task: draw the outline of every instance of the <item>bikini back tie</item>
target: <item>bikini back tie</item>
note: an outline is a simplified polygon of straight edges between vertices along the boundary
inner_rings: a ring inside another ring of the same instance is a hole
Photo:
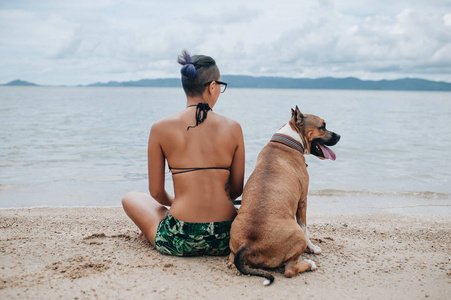
[[[191,105],[187,107],[197,106],[196,107],[196,125],[187,127],[187,131],[191,128],[197,127],[197,126],[203,122],[204,122],[207,117],[208,110],[209,111],[213,109],[207,104],[209,103],[205,103],[201,102],[196,105]]]

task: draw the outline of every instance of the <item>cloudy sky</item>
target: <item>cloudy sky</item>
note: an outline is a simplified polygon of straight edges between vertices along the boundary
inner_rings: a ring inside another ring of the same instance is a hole
[[[223,74],[316,78],[325,76],[340,77],[354,76],[363,79],[390,79],[412,77],[451,82],[451,0],[332,0],[252,1],[230,0],[225,1],[177,0],[69,0],[0,0],[0,84],[19,79],[49,85],[72,85],[98,82],[139,80],[145,78],[179,77],[179,69],[176,58],[184,48],[193,54],[206,54],[215,58]]]

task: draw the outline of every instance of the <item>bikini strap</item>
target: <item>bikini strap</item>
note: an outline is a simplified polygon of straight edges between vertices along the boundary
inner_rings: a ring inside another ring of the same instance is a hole
[[[173,168],[168,165],[168,166],[172,173],[172,175],[175,175],[190,172],[200,170],[218,169],[219,170],[226,170],[230,171],[232,169],[229,167],[209,167],[191,168]],[[180,170],[180,172],[175,173],[171,171],[174,170]]]
[[[187,131],[191,128],[197,127],[197,126],[203,122],[204,122],[207,117],[208,110],[209,111],[213,109],[207,104],[209,103],[205,103],[201,102],[196,105],[191,105],[187,107],[189,107],[196,106],[196,125],[187,127]]]

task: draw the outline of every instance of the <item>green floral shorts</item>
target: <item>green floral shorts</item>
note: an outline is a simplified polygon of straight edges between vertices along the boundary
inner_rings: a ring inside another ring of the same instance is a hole
[[[179,256],[190,256],[209,255],[222,256],[230,253],[229,243],[230,239],[230,230],[233,219],[221,222],[201,223],[192,223],[181,221],[176,219],[168,212],[167,216],[159,224],[155,238],[155,248],[163,254]]]

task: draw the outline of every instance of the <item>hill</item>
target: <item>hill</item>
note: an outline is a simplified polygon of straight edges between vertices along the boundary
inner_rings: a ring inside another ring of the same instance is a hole
[[[179,78],[168,78],[166,79],[142,79],[138,81],[132,81],[122,82],[112,81],[105,83],[100,83],[100,82],[92,84],[86,85],[92,87],[181,87],[181,83]]]
[[[258,77],[234,75],[223,75],[222,80],[228,83],[229,87],[238,88],[261,88],[284,89],[319,89],[374,90],[400,90],[423,91],[451,91],[451,83],[431,81],[422,79],[411,78],[407,78],[395,80],[383,80],[377,81],[361,80],[357,78],[350,77],[346,78],[334,78],[330,77],[314,79],[274,77]],[[180,79],[176,78],[169,78],[167,79],[144,79],[137,81],[120,82],[114,81],[106,83],[98,83],[87,85],[90,86],[117,87],[121,86],[126,87],[181,87]]]
[[[333,89],[356,90],[383,90],[426,91],[451,91],[451,83],[425,80],[426,79],[408,78],[393,80],[380,80],[378,81],[364,80],[352,77],[344,78],[338,78],[328,77],[315,79],[301,78],[269,77],[259,77],[235,75],[223,75],[221,80],[228,83],[229,88],[257,88],[280,89]],[[112,81],[104,83],[100,82],[87,85],[79,85],[79,87],[181,87],[181,82],[179,78],[165,78],[161,79],[143,79],[136,81],[128,81],[124,82]],[[38,86],[36,84],[20,80],[15,80],[3,85],[8,86]]]
[[[229,80],[230,84],[235,87],[275,88],[310,89],[346,89],[369,90],[406,90],[429,91],[451,91],[451,83],[430,81],[422,79],[407,78],[395,80],[366,81],[351,77],[345,78],[334,78],[330,77],[313,79],[270,77],[233,76],[224,76],[224,80]]]
[[[13,81],[12,81],[4,85],[7,86],[39,86],[37,85],[36,84],[25,81],[23,81],[18,79]]]

